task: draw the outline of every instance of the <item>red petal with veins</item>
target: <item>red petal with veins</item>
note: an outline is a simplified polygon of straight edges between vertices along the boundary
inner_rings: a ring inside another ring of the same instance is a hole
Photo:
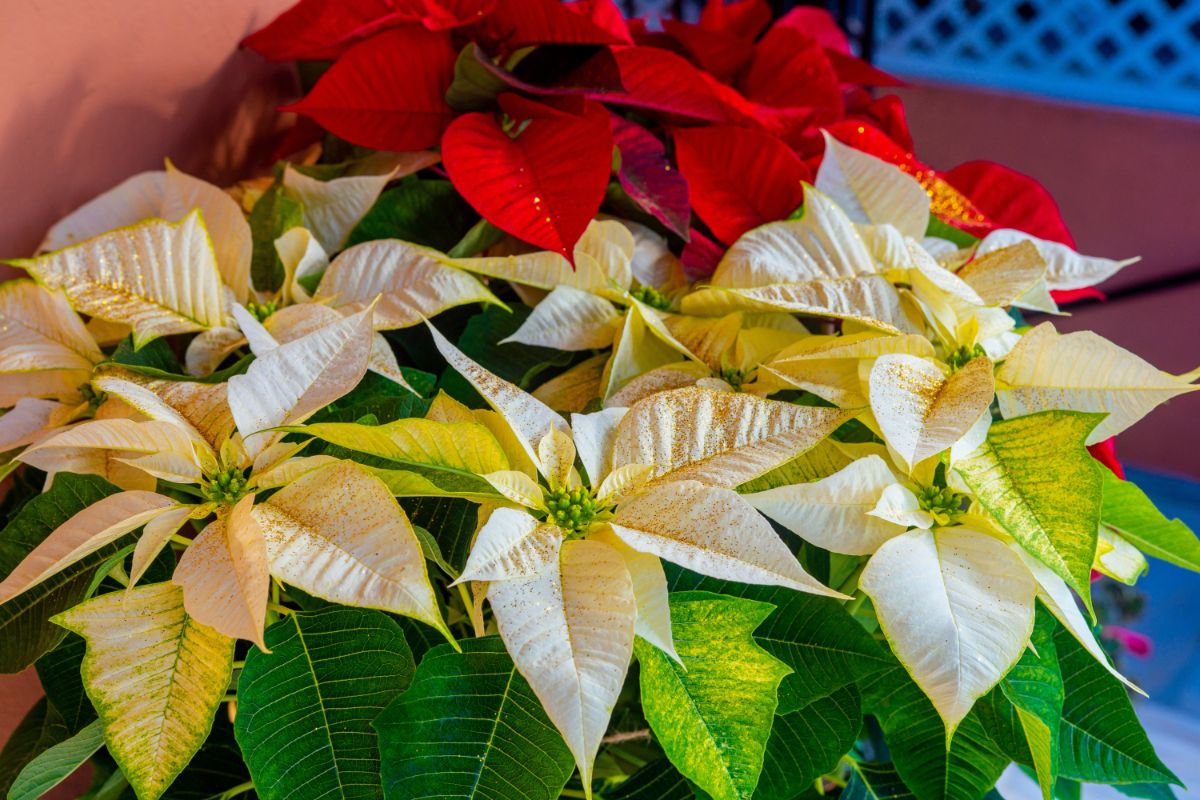
[[[785,218],[799,207],[803,198],[803,182],[813,179],[810,170],[782,141],[762,131],[731,126],[712,126],[703,128],[676,129],[673,133],[678,163],[688,181],[692,205],[696,212],[722,242],[730,244],[746,231],[761,224]]]
[[[664,143],[648,130],[613,113],[611,119],[614,142],[620,153],[621,163],[618,178],[624,190],[640,207],[651,214],[668,228],[687,239],[691,213],[687,180],[680,171],[671,165]]]
[[[437,144],[443,131],[456,114],[445,102],[445,93],[452,80],[456,55],[445,32],[430,32],[418,26],[408,26],[381,33],[353,47],[325,73],[310,93],[299,102],[284,108],[311,118],[329,131],[351,143],[382,150],[403,151],[424,149]]]
[[[441,143],[444,166],[458,191],[486,220],[522,240],[573,259],[573,246],[601,206],[611,169],[613,144],[607,110],[591,102],[586,103],[581,114],[573,115],[526,98],[504,100],[503,104],[511,113],[524,113],[525,119],[515,121],[519,134],[511,138],[492,113],[472,113],[461,116],[448,127]]]

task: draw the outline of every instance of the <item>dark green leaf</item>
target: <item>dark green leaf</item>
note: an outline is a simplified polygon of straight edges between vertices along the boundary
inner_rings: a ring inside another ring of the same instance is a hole
[[[554,800],[575,768],[573,758],[529,686],[516,669],[498,636],[464,640],[462,654],[443,644],[427,653],[417,670],[412,686],[377,718],[385,795],[390,800],[415,800],[419,798],[488,798],[492,800]]]
[[[1108,783],[1179,783],[1178,779],[1158,758],[1132,707],[1125,688],[1078,643],[1065,628],[1059,627],[1054,637],[1065,690],[1065,697],[1059,742],[1061,775],[1085,782]]]
[[[755,800],[793,800],[809,790],[818,777],[833,770],[841,758],[853,745],[862,726],[861,697],[851,684],[796,711],[776,717],[767,746],[766,758],[758,786],[754,794]]]
[[[73,735],[56,709],[43,696],[26,715],[12,733],[9,739],[0,752],[0,797],[7,797],[9,789],[24,767],[39,754]]]
[[[566,366],[571,361],[571,354],[553,349],[516,343],[498,344],[516,331],[532,312],[528,306],[513,303],[511,312],[492,305],[471,318],[458,342],[458,348],[474,360],[502,378],[527,389],[542,371],[549,368]],[[462,402],[475,407],[484,407],[484,403],[468,382],[452,369],[447,369],[442,378],[441,385],[446,392]]]
[[[303,225],[303,204],[288,196],[283,189],[279,179],[259,198],[249,216],[252,239],[251,279],[254,287],[261,291],[276,291],[281,287],[285,271],[274,245],[276,239],[288,230]]]
[[[39,679],[48,699],[59,713],[73,735],[97,717],[96,712],[84,689],[80,671],[86,646],[85,639],[73,633],[69,633],[58,646],[38,659],[35,665]]]
[[[455,498],[400,498],[399,502],[406,512],[412,524],[426,529],[438,544],[440,551],[451,566],[460,571],[465,566],[477,522],[477,505],[468,500]]]
[[[97,567],[126,544],[124,538],[100,549],[27,591],[0,606],[0,673],[20,672],[64,639],[66,631],[48,622],[51,617],[81,602],[87,595]],[[0,532],[0,576],[6,576],[39,544],[56,528],[80,510],[120,490],[98,476],[59,473],[48,491],[30,500]]]
[[[854,762],[850,779],[838,800],[906,800],[917,797],[906,786],[893,765],[889,763],[863,762]]]
[[[894,764],[905,784],[922,800],[977,800],[989,790],[1011,760],[999,752],[984,729],[977,711],[972,711],[959,726],[947,751],[945,725],[927,697],[898,663],[893,667],[863,680],[860,684],[865,712],[875,716],[883,729]]]
[[[479,217],[461,197],[449,181],[409,178],[396,187],[382,193],[374,205],[349,234],[346,247],[368,241],[382,239],[397,239],[445,251],[453,247],[468,232]]]
[[[112,362],[127,366],[148,368],[167,373],[182,373],[183,369],[167,341],[161,338],[152,340],[136,350],[131,335],[119,342],[111,357]]]
[[[1139,798],[1144,798],[1148,800],[1176,800],[1176,795],[1169,785],[1160,783],[1150,783],[1148,784],[1135,784],[1115,785],[1114,788],[1120,793],[1130,797]]]
[[[615,789],[604,794],[604,800],[692,800],[695,796],[688,782],[666,758],[653,762],[637,771]]]
[[[1179,519],[1168,520],[1138,486],[1118,478],[1108,470],[1103,470],[1103,500],[1101,514],[1102,523],[1116,530],[1119,534],[1146,554],[1194,571],[1200,571],[1200,539]]]
[[[300,797],[380,798],[383,792],[379,781],[379,755],[372,720],[408,685],[413,673],[413,659],[399,627],[383,612],[333,606],[322,611],[295,613],[266,629],[265,640],[272,653],[251,649],[239,681],[235,734],[260,797],[269,800]]]
[[[753,586],[708,578],[664,562],[671,591],[696,590],[709,591],[770,603],[777,608],[755,632],[755,640],[766,650],[792,668],[794,672],[783,679],[779,692],[779,714],[789,713],[842,688],[861,677],[888,666],[888,656],[864,629],[834,600],[779,587]]]
[[[429,402],[395,383],[369,371],[354,389],[310,418],[307,422],[356,422],[366,416],[374,416],[380,424],[404,418],[424,416],[428,409]],[[419,370],[402,368],[402,372],[413,387],[419,391],[427,389],[431,394],[435,380],[433,376]]]
[[[634,645],[640,668],[640,688],[644,714],[664,751],[680,772],[718,800],[739,800],[750,796],[758,783],[777,705],[778,684],[791,669],[757,645],[751,635],[774,609],[767,603],[705,592],[681,592],[670,596],[672,635],[682,667],[656,647],[639,638]]]

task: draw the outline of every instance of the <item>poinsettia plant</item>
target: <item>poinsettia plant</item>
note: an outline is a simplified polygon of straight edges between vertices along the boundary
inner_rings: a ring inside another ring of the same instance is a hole
[[[226,191],[173,168],[136,175],[55,224],[36,256],[8,261],[29,276],[0,285],[0,445],[9,482],[0,541],[0,668],[11,673],[35,665],[46,693],[0,754],[0,784],[11,798],[37,798],[86,760],[95,768],[91,798],[634,798],[984,797],[1013,762],[1037,780],[1047,800],[1083,783],[1112,783],[1137,796],[1163,796],[1178,779],[1157,757],[1130,704],[1131,684],[1101,645],[1092,578],[1135,584],[1150,556],[1200,571],[1200,539],[1121,477],[1111,440],[1163,402],[1197,388],[1092,333],[1058,333],[1057,307],[1132,263],[1078,254],[1051,201],[1031,180],[985,163],[940,173],[915,160],[899,106],[862,90],[891,80],[855,58],[828,16],[802,9],[773,22],[764,2],[708,3],[699,23],[626,21],[606,2],[303,1],[246,42],[271,58],[319,61],[320,78],[294,109],[305,116],[285,146],[300,155]]]

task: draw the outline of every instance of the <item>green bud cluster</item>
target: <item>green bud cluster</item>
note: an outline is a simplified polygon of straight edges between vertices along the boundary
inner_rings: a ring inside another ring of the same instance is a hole
[[[594,498],[588,490],[581,488],[571,490],[560,488],[546,493],[545,504],[547,512],[547,521],[575,534],[580,534],[588,529],[601,509]]]
[[[972,349],[965,346],[961,346],[948,356],[947,363],[952,371],[956,371],[974,359],[987,355],[981,345],[977,344]]]
[[[921,509],[929,513],[942,525],[948,524],[953,518],[962,513],[966,496],[947,487],[940,488],[931,486],[922,488],[917,494]]]
[[[630,294],[637,300],[658,310],[669,310],[671,303],[670,298],[665,294],[652,287],[646,286],[639,286],[631,290]]]
[[[88,403],[90,411],[94,412],[107,398],[107,394],[101,391],[97,391],[90,383],[83,383],[79,389],[84,400]]]
[[[749,377],[746,371],[731,367],[722,367],[718,376],[736,390],[740,391],[743,384]]]
[[[247,309],[259,322],[263,322],[278,310],[277,304],[273,301],[260,304],[253,301],[247,303]]]
[[[235,467],[228,467],[203,485],[202,490],[206,498],[213,502],[230,505],[234,504],[247,493],[247,478],[242,470]]]

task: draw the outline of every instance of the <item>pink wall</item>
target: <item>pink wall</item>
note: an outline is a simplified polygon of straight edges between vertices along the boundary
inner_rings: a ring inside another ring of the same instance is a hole
[[[292,0],[99,0],[3,0],[3,23],[0,27],[0,206],[0,258],[30,255],[49,225],[81,203],[139,171],[160,168],[168,156],[182,169],[221,183],[231,182],[257,161],[280,121],[273,108],[295,92],[290,68],[267,65],[254,54],[236,50],[240,39],[291,4]],[[0,676],[0,744],[41,694],[33,670],[18,676]],[[46,797],[77,798],[87,787],[87,774],[75,775]]]
[[[147,0],[3,0],[4,20],[0,30],[0,197],[4,198],[0,226],[0,258],[29,255],[49,225],[84,201],[138,171],[161,168],[164,156],[172,158],[180,168],[225,183],[238,176],[251,155],[262,152],[263,135],[279,123],[273,107],[293,91],[290,69],[268,65],[252,53],[236,50],[239,40],[291,4],[292,0],[206,0],[198,2]]]

